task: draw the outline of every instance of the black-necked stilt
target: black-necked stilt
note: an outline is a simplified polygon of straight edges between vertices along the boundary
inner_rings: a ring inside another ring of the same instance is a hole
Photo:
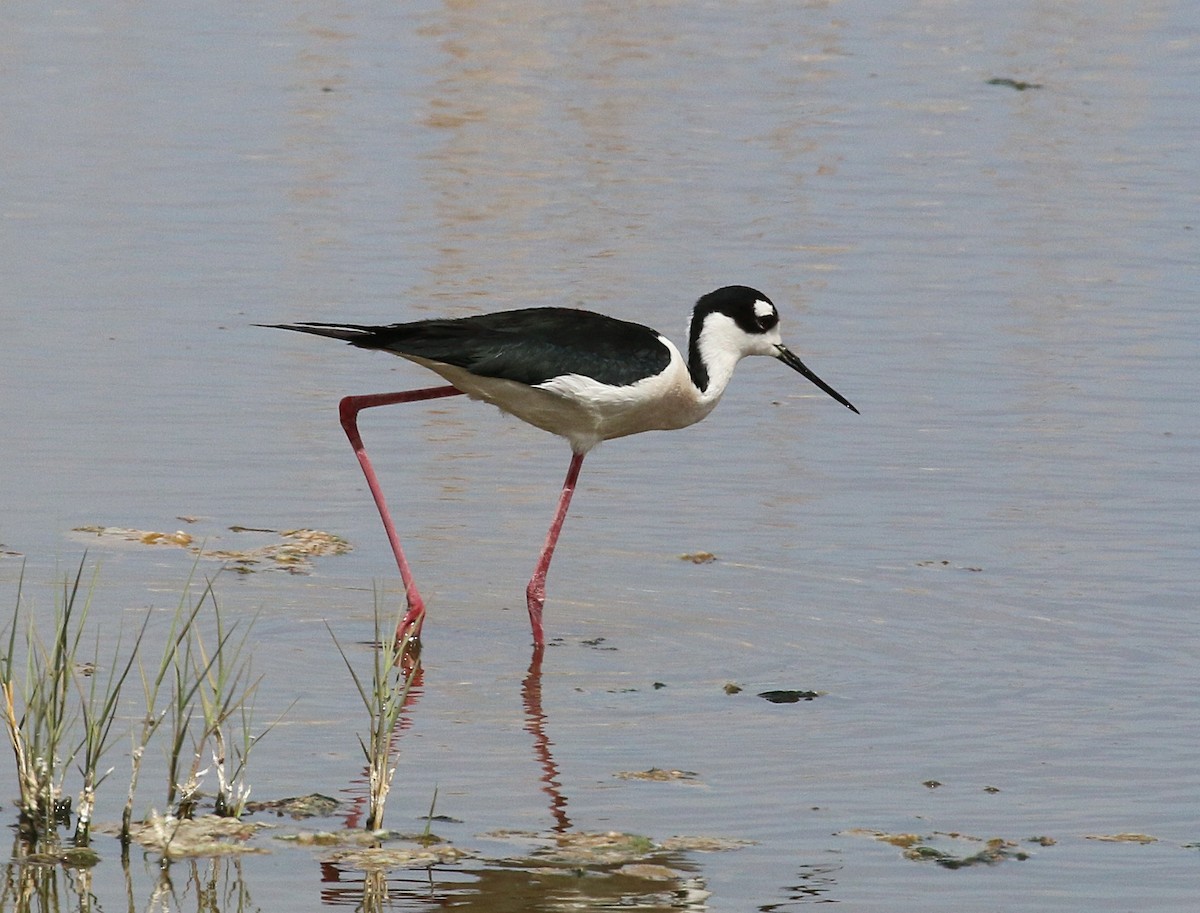
[[[602,441],[646,431],[682,428],[704,419],[718,403],[739,360],[750,355],[774,356],[854,412],[856,408],[803,364],[781,341],[777,308],[765,294],[746,286],[729,286],[707,294],[698,300],[690,322],[687,358],[668,339],[648,327],[583,310],[551,307],[523,309],[455,319],[434,319],[383,326],[313,323],[270,326],[344,340],[354,346],[391,352],[432,370],[452,385],[394,393],[344,397],[340,405],[341,423],[356,453],[381,516],[404,583],[409,608],[397,635],[417,636],[426,610],[414,583],[380,487],[357,429],[357,415],[363,408],[464,394],[493,404],[524,421],[569,440],[573,454],[551,526],[526,594],[534,642],[539,647],[545,642],[542,620],[547,572],[586,453]]]

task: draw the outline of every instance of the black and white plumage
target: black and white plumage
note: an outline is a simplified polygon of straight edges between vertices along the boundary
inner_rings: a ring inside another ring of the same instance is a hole
[[[781,342],[777,309],[766,295],[746,286],[730,286],[701,297],[692,314],[686,359],[670,340],[648,327],[585,310],[551,307],[522,309],[455,319],[434,319],[383,326],[314,323],[286,324],[282,328],[340,339],[358,347],[390,352],[433,370],[464,394],[490,403],[532,425],[567,438],[576,453],[586,453],[599,442],[645,431],[682,428],[706,417],[718,403],[739,360],[750,355],[771,355],[799,372],[851,410],[857,409],[818,378]]]
[[[536,650],[545,643],[542,621],[546,576],[586,452],[602,441],[646,431],[682,428],[704,419],[718,403],[740,359],[751,355],[772,356],[797,371],[854,413],[859,410],[805,366],[781,341],[777,308],[765,294],[744,286],[729,286],[704,295],[695,306],[690,324],[686,358],[671,341],[648,327],[587,311],[553,307],[516,310],[456,319],[434,319],[383,326],[307,323],[273,326],[346,341],[357,347],[391,352],[436,372],[452,386],[344,398],[340,405],[341,422],[357,455],[387,533],[404,584],[409,608],[397,631],[398,640],[418,636],[425,611],[377,479],[358,431],[357,414],[364,408],[463,394],[494,404],[507,413],[569,440],[573,455],[549,532],[525,594]]]

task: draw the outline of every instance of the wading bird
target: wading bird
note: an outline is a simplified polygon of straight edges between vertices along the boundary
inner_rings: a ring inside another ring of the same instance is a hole
[[[463,394],[492,404],[526,422],[567,439],[573,452],[556,511],[525,595],[535,647],[544,645],[543,612],[546,576],[585,455],[600,442],[640,432],[683,428],[704,419],[717,405],[740,359],[750,355],[772,356],[798,372],[851,411],[859,411],[804,364],[781,340],[778,311],[766,294],[745,286],[729,286],[700,297],[691,316],[686,357],[657,330],[585,310],[554,307],[529,308],[455,319],[431,319],[382,326],[306,323],[269,326],[343,340],[357,347],[391,352],[436,372],[451,385],[392,393],[345,397],[340,404],[340,421],[355,451],[380,514],[405,587],[408,611],[397,631],[397,638],[418,636],[425,611],[377,479],[357,428],[357,414],[364,408]]]

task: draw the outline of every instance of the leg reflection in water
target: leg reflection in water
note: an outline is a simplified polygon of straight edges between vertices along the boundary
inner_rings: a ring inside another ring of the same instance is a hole
[[[522,694],[526,717],[525,729],[534,737],[534,754],[542,770],[541,782],[543,791],[550,797],[550,812],[554,822],[552,829],[555,833],[564,833],[572,827],[566,812],[567,800],[561,791],[560,772],[551,752],[552,742],[545,733],[546,716],[542,708],[542,662],[544,647],[538,644],[533,651],[530,665],[522,686]]]

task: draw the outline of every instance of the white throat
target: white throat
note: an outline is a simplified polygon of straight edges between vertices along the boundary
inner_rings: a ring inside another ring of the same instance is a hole
[[[701,401],[715,405],[725,391],[740,360],[749,355],[776,355],[780,340],[778,330],[757,334],[748,334],[731,318],[721,312],[707,315],[697,340],[697,354],[708,376],[707,386],[700,392]]]

